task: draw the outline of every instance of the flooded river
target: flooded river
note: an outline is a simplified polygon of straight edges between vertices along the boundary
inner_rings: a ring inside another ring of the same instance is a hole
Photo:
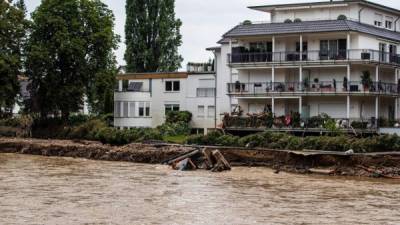
[[[215,174],[203,171],[189,172],[178,172],[161,165],[149,165],[114,162],[91,161],[82,159],[56,158],[8,154],[0,154],[0,224],[203,224],[207,225],[212,224],[400,224],[400,181],[364,180],[297,175],[284,173],[274,174],[271,170],[263,168],[235,168],[230,172]]]

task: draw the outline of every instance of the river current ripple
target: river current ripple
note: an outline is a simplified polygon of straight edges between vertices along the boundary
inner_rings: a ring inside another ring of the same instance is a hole
[[[141,224],[315,224],[400,224],[400,181],[345,178],[336,178],[320,176],[308,176],[284,173],[275,174],[272,170],[264,168],[234,168],[231,172],[217,173],[210,173],[206,171],[185,172],[173,171],[164,166],[115,162],[93,161],[80,159],[18,155],[12,154],[0,154],[0,224]]]

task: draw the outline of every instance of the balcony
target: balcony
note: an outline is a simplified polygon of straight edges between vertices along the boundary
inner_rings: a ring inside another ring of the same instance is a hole
[[[310,63],[315,62],[323,63],[324,62],[329,63],[338,62],[355,61],[377,63],[382,63],[396,65],[400,65],[400,55],[368,49],[352,49],[350,50],[328,51],[323,51],[319,50],[303,52],[304,53],[296,52],[248,52],[228,54],[228,62],[230,65],[241,64],[259,64],[263,63],[272,64],[280,64],[302,62],[306,62]]]
[[[228,94],[239,96],[256,96],[281,95],[300,95],[298,96],[307,95],[345,95],[349,94],[354,95],[377,95],[400,96],[400,85],[393,83],[377,82],[373,82],[369,85],[365,85],[360,81],[345,82],[343,81],[339,82],[334,80],[332,81],[324,81],[316,83],[296,82],[265,82],[243,83],[238,82],[234,83],[228,83]]]

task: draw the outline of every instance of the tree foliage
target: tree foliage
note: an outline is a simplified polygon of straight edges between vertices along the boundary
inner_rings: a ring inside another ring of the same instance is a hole
[[[66,117],[72,112],[78,111],[82,108],[84,96],[87,96],[92,109],[103,112],[106,93],[112,91],[114,83],[115,59],[112,50],[116,49],[119,38],[113,31],[114,23],[114,14],[99,0],[43,0],[41,4],[32,14],[32,32],[27,47],[27,70],[31,83],[31,102],[30,107],[31,111],[41,113],[42,117],[50,114],[57,115],[61,112],[62,117]]]
[[[20,89],[18,79],[18,75],[22,74],[23,64],[23,48],[25,43],[27,30],[29,25],[28,21],[25,18],[25,3],[21,0],[17,1],[13,6],[12,3],[8,3],[4,0],[0,0],[0,117],[11,113]]]
[[[180,33],[180,28],[182,24],[180,20],[175,18],[175,0],[127,0],[126,5],[127,19],[125,29],[127,50],[126,48],[125,59],[127,63],[127,71],[132,72],[165,72],[174,71],[178,69],[183,58],[178,54],[178,48],[182,42],[182,37]]]

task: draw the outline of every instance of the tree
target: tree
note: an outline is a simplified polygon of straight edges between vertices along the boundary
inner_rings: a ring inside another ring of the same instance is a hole
[[[0,117],[10,114],[17,100],[17,96],[20,90],[18,79],[18,75],[22,74],[23,64],[23,48],[29,23],[25,18],[25,8],[23,0],[18,1],[13,5],[4,0],[0,0]]]
[[[31,94],[32,100],[30,106],[31,111],[40,113],[43,117],[50,114],[57,115],[61,114],[65,119],[72,112],[77,112],[82,108],[84,96],[87,96],[92,108],[101,109],[98,105],[104,102],[103,96],[106,91],[112,90],[114,83],[115,58],[112,51],[116,49],[119,37],[113,33],[114,17],[111,11],[99,0],[43,0],[41,4],[32,14],[32,32],[27,47],[27,70],[31,83]],[[96,85],[102,84],[101,89]]]
[[[125,59],[127,63],[127,71],[132,72],[168,72],[177,70],[183,60],[178,53],[178,48],[182,42],[182,37],[180,33],[180,28],[182,24],[180,20],[175,18],[175,14],[174,10],[175,4],[175,0],[127,0],[126,5],[127,18],[125,28],[127,50],[126,48]]]

